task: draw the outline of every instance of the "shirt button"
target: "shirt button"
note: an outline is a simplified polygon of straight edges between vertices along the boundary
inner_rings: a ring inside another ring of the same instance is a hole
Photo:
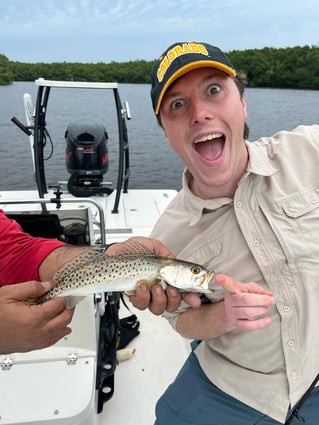
[[[295,343],[296,342],[292,339],[289,339],[287,342],[288,346],[290,347],[294,347]]]
[[[290,311],[290,307],[288,305],[284,305],[283,310],[286,314],[287,313]]]
[[[255,247],[259,247],[260,245],[260,241],[258,240],[254,240],[254,242],[253,243]]]
[[[238,208],[242,208],[243,206],[242,202],[241,201],[237,201],[237,204],[236,204]]]
[[[291,370],[290,374],[292,378],[293,378],[297,377],[297,373],[296,370]]]
[[[318,199],[314,196],[310,198],[310,202],[313,204],[316,204],[318,200],[316,200]]]

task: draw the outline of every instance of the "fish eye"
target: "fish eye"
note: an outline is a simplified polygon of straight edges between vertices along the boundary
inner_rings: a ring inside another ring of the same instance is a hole
[[[194,274],[199,274],[201,270],[201,268],[199,266],[195,265],[194,264],[191,268],[191,272]]]

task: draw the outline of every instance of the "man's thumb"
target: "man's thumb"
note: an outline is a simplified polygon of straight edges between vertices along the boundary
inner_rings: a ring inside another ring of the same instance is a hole
[[[21,283],[20,284],[10,285],[3,287],[2,290],[10,291],[10,298],[19,301],[23,301],[27,299],[32,299],[40,297],[50,290],[52,286],[51,282],[47,281],[42,282],[32,281]]]

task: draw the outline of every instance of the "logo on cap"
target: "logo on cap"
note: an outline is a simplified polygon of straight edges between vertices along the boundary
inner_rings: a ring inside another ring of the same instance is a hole
[[[160,63],[157,72],[157,78],[159,83],[162,82],[166,72],[173,61],[179,57],[186,54],[192,54],[196,53],[208,56],[208,52],[206,48],[203,44],[193,43],[184,43],[181,45],[176,45],[171,49],[167,53],[163,58]]]

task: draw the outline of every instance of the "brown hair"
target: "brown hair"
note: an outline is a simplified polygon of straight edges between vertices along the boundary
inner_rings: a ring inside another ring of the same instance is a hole
[[[241,98],[243,97],[245,88],[247,86],[248,82],[246,74],[242,73],[238,73],[234,79],[234,81],[239,91]],[[244,132],[243,136],[245,140],[247,140],[249,136],[249,128],[246,122],[244,124]]]

